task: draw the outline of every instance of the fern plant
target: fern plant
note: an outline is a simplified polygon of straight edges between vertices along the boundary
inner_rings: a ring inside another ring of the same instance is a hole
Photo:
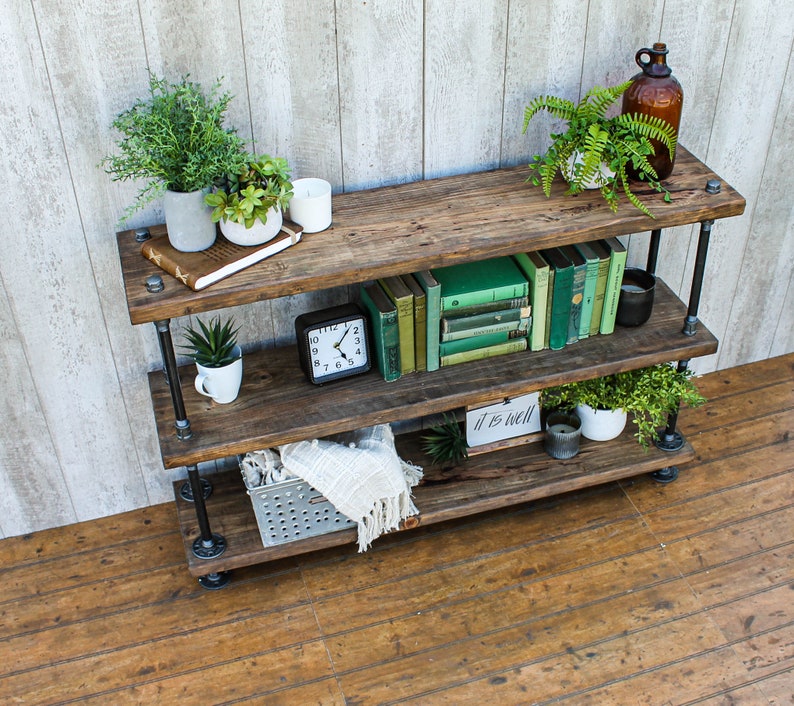
[[[647,159],[656,152],[652,140],[658,141],[673,157],[676,147],[677,139],[676,130],[663,119],[642,114],[621,114],[606,118],[607,111],[631,84],[631,80],[612,87],[595,86],[577,103],[554,96],[538,96],[525,108],[522,134],[526,133],[529,123],[538,112],[545,110],[555,117],[567,121],[565,132],[551,133],[552,143],[545,155],[535,155],[529,167],[536,172],[528,179],[535,185],[540,185],[548,198],[555,177],[559,171],[568,183],[567,194],[577,194],[594,184],[600,191],[612,211],[617,211],[620,191],[624,193],[629,202],[649,217],[655,218],[647,206],[633,193],[627,170],[627,165],[644,181],[655,190],[664,194],[664,200],[670,202],[670,192],[660,183],[656,172]]]
[[[222,323],[219,315],[210,320],[209,324],[205,324],[201,319],[197,318],[199,330],[189,327],[185,330],[184,336],[190,345],[182,347],[187,351],[186,355],[199,365],[209,368],[219,368],[234,362],[239,356],[239,351],[236,350],[239,327],[235,328],[233,317]]]

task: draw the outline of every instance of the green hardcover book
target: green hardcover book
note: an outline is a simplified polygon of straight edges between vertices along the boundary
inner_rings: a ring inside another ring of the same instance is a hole
[[[466,306],[476,305],[503,299],[528,296],[528,282],[511,257],[505,256],[476,262],[464,263],[433,269],[432,272],[441,285],[441,312],[454,310]]]
[[[529,296],[522,296],[503,299],[499,299],[481,304],[462,307],[446,312],[445,316],[466,316],[518,308],[525,308],[530,306]]]
[[[610,264],[600,328],[600,334],[610,334],[614,332],[617,307],[622,282],[622,278],[627,258],[627,252],[625,246],[614,236],[601,241],[610,249]]]
[[[594,241],[587,244],[592,248],[599,258],[599,262],[593,308],[590,325],[589,335],[592,336],[599,334],[602,313],[610,262],[610,254],[600,241]]]
[[[396,380],[400,377],[399,340],[397,309],[395,304],[389,299],[379,284],[375,283],[361,287],[360,292],[361,303],[368,313],[371,325],[373,344],[377,365],[382,377],[388,382]]]
[[[483,348],[479,348],[459,353],[456,353],[441,357],[441,366],[444,367],[465,362],[469,362],[526,350],[528,345],[527,338],[523,337]]]
[[[426,354],[428,371],[437,370],[440,366],[439,356],[441,301],[441,286],[429,270],[424,270],[413,273],[417,281],[424,291],[426,296],[426,322],[427,328],[426,335],[427,347]]]
[[[573,282],[573,265],[558,248],[551,248],[542,251],[543,256],[554,270],[554,287],[552,293],[552,302],[551,315],[549,321],[550,330],[549,347],[553,350],[559,350],[565,347],[568,339],[568,331],[571,306]]]
[[[451,332],[471,330],[486,326],[509,322],[529,317],[532,309],[528,306],[523,308],[515,308],[462,316],[444,316],[441,320],[440,330],[442,334]]]
[[[416,371],[427,371],[427,322],[426,295],[424,290],[412,274],[406,274],[401,277],[413,295],[414,307],[414,346]]]
[[[574,246],[579,253],[584,257],[586,264],[586,271],[583,296],[581,319],[579,331],[579,339],[585,339],[589,337],[597,280],[598,270],[600,262],[598,255],[588,243],[579,243]]]
[[[531,318],[527,317],[511,321],[507,321],[471,329],[447,332],[441,334],[441,341],[445,342],[486,335],[493,333],[506,332],[522,332],[522,335],[526,336]]]
[[[414,343],[414,310],[413,295],[399,276],[392,276],[378,280],[385,292],[397,307],[398,319],[398,327],[400,339],[400,354],[401,374],[405,375],[416,371]]]
[[[574,246],[568,245],[560,248],[561,251],[574,267],[571,297],[571,307],[569,317],[567,344],[572,344],[579,341],[579,332],[581,325],[586,274],[586,262],[584,258]]]
[[[527,277],[530,286],[529,297],[533,312],[529,338],[530,350],[537,351],[544,349],[546,329],[546,318],[545,314],[547,305],[549,280],[549,266],[539,251],[515,254],[514,259]]]
[[[511,332],[500,332],[481,336],[471,337],[453,341],[440,343],[440,355],[444,356],[490,346],[506,342],[511,339]]]

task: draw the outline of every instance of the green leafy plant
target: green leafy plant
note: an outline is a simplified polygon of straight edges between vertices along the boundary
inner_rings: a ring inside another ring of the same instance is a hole
[[[234,328],[234,319],[230,318],[222,324],[220,316],[215,316],[206,324],[197,316],[198,330],[190,326],[185,330],[184,335],[190,345],[182,347],[189,352],[185,354],[199,365],[210,368],[219,368],[234,362],[238,357],[236,349],[238,328]]]
[[[676,131],[669,123],[659,118],[642,114],[621,114],[606,118],[607,109],[630,87],[632,80],[613,87],[595,86],[577,103],[554,96],[541,96],[536,98],[525,108],[523,130],[525,134],[532,118],[542,109],[567,122],[565,132],[551,133],[552,143],[545,155],[535,155],[529,167],[536,171],[529,179],[533,184],[542,186],[544,193],[549,196],[553,180],[559,170],[568,183],[567,195],[581,193],[592,182],[596,183],[612,211],[617,211],[620,190],[637,209],[652,218],[653,214],[632,190],[627,170],[627,165],[655,190],[664,194],[665,201],[670,201],[670,194],[658,180],[656,172],[648,161],[648,156],[656,154],[651,140],[658,140],[673,158],[677,141]],[[603,171],[602,164],[609,170]]]
[[[265,156],[247,155],[246,162],[217,182],[217,190],[205,197],[206,203],[213,207],[212,218],[213,222],[230,220],[249,228],[258,220],[267,223],[267,213],[274,205],[283,211],[287,206],[293,194],[290,178],[290,170],[287,159]]]
[[[628,371],[545,389],[541,393],[542,404],[545,409],[570,409],[582,403],[596,409],[622,409],[630,415],[637,427],[635,436],[645,449],[656,438],[658,429],[666,425],[667,415],[677,410],[679,403],[696,408],[707,401],[699,392],[692,378],[693,373],[689,369],[681,371],[669,364],[659,364],[654,366]]]
[[[467,445],[465,435],[460,425],[453,415],[444,414],[442,423],[430,428],[426,434],[422,436],[423,449],[431,458],[434,463],[438,464],[448,462],[455,463],[468,458]]]
[[[219,94],[220,80],[215,84],[208,94],[186,76],[176,83],[170,83],[149,73],[149,95],[118,116],[112,126],[121,133],[117,154],[105,157],[100,164],[114,181],[145,179],[134,203],[126,211],[122,221],[165,191],[192,192],[210,187],[219,176],[238,169],[245,159],[243,143],[234,130],[223,128],[223,120],[231,99],[230,93]]]

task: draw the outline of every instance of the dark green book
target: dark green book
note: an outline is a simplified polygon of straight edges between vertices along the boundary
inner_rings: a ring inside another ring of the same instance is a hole
[[[574,266],[564,255],[559,248],[551,248],[542,251],[543,256],[554,271],[554,281],[552,295],[551,313],[549,320],[549,348],[553,350],[559,350],[565,347],[568,339],[568,331],[571,307]]]
[[[528,296],[528,281],[511,257],[504,256],[476,262],[464,263],[432,269],[433,274],[441,286],[441,308],[443,312],[504,299]]]
[[[369,285],[362,286],[360,290],[360,299],[369,316],[377,366],[385,381],[393,381],[401,377],[399,350],[398,318],[396,305],[389,299],[379,284],[376,282]]]
[[[579,251],[572,245],[560,247],[561,252],[572,264],[574,268],[572,281],[571,302],[567,342],[568,345],[578,342],[582,318],[587,263]]]

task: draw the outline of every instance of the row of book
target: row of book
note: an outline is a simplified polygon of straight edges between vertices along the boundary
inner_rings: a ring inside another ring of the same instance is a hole
[[[432,371],[444,366],[526,350],[558,349],[591,335],[613,331],[621,280],[626,260],[626,250],[616,237],[604,240],[443,267],[380,279],[361,286],[360,299],[371,320],[377,365],[385,380],[390,381],[417,371]]]

